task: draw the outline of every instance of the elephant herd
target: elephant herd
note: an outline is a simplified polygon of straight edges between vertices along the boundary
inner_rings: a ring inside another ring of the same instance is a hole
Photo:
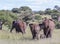
[[[41,30],[43,30],[44,39],[45,38],[49,38],[50,37],[51,38],[52,37],[52,33],[55,27],[55,24],[53,20],[51,19],[47,19],[46,16],[40,25],[40,23],[36,24],[38,23],[30,23],[29,25],[32,36],[33,39],[39,39],[43,36],[41,35],[40,34]],[[25,24],[27,23],[21,20],[17,20],[12,22],[12,27],[10,31],[11,33],[14,28],[15,28],[17,33],[22,32],[20,33],[25,34],[26,30],[25,32],[27,25]]]
[[[52,32],[55,27],[54,21],[51,19],[49,19],[45,18],[45,20],[41,23],[43,24],[29,24],[30,28],[33,38],[34,39],[39,39],[41,37],[45,38],[49,38],[50,37],[51,39],[52,35]],[[44,37],[41,35],[40,34],[41,30],[43,30]]]

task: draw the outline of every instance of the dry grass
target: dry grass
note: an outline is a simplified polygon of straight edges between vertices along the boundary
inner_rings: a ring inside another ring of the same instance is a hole
[[[42,18],[47,17],[47,18],[51,18],[51,15],[42,15],[41,14]]]
[[[27,33],[23,35],[20,33],[15,33],[13,30],[13,33],[10,33],[9,31],[2,29],[4,30],[0,31],[0,43],[3,44],[60,44],[60,29],[55,30],[54,29],[53,34],[52,38],[45,39],[47,38],[38,40],[32,40],[31,32],[30,31],[29,27],[27,27],[26,32]]]

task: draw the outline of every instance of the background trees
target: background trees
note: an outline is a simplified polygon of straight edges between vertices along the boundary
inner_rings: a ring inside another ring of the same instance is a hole
[[[46,8],[43,12],[42,10],[38,11],[32,11],[32,9],[31,8],[27,6],[23,6],[19,8],[12,8],[12,10],[0,10],[0,18],[2,21],[6,21],[5,25],[8,25],[8,27],[12,27],[11,26],[12,21],[17,19],[21,19],[26,22],[30,21],[28,22],[35,20],[40,21],[38,20],[42,20],[42,17],[40,16],[47,15],[51,15],[52,17],[55,21],[56,25],[58,24],[59,25],[57,22],[58,22],[58,16],[60,16],[60,7],[57,5],[55,5],[53,9],[49,8]],[[39,14],[39,15],[38,16],[38,14]]]

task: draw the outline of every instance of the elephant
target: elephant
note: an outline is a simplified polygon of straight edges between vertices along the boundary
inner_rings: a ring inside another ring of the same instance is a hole
[[[12,27],[10,31],[11,33],[14,28],[15,28],[17,33],[21,32],[23,35],[25,33],[26,25],[27,24],[23,21],[20,21],[16,20],[18,21],[13,21],[12,23]]]
[[[39,39],[40,37],[40,29],[39,24],[36,24],[33,23],[29,24],[29,26],[32,34],[32,38],[35,39]]]
[[[46,37],[47,38],[51,37],[50,38],[52,37],[52,33],[55,27],[55,24],[53,20],[52,19],[48,19],[46,18],[43,22],[42,24],[44,25],[43,32],[44,30],[44,34]]]

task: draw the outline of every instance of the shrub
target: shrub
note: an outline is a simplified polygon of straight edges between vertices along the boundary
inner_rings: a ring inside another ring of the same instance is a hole
[[[36,20],[41,20],[43,18],[41,16],[37,15],[35,17]]]
[[[17,19],[17,15],[16,14],[9,11],[0,11],[0,18],[2,21],[6,21],[5,25],[8,25],[9,29],[11,26],[11,24],[13,20]]]
[[[59,29],[60,29],[60,22],[57,22],[56,20],[55,25],[56,23],[56,28]]]

